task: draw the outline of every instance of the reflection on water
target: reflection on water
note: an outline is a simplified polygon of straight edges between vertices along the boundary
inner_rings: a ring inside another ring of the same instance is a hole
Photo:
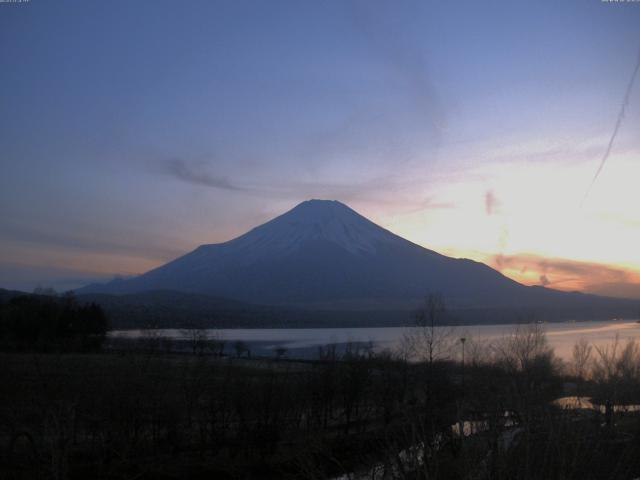
[[[217,329],[209,331],[210,335],[219,337],[228,342],[243,341],[250,345],[256,354],[270,354],[276,347],[285,347],[292,355],[308,356],[320,346],[330,344],[344,344],[348,342],[372,342],[378,349],[398,347],[406,333],[411,333],[412,327],[377,327],[372,328],[246,329]],[[618,334],[621,343],[640,335],[640,323],[633,321],[607,321],[605,322],[563,322],[543,324],[549,343],[555,350],[559,357],[568,360],[571,356],[573,346],[578,339],[583,338],[594,345],[604,345],[612,342]],[[452,332],[453,337],[463,337],[483,342],[489,342],[511,334],[517,329],[519,325],[484,325],[455,327]],[[177,329],[156,330],[157,335],[178,339],[186,339],[190,333]],[[138,338],[144,335],[144,330],[112,331],[110,337]]]
[[[584,328],[572,328],[564,330],[552,331],[547,332],[548,336],[575,335],[579,335],[583,336],[589,334],[595,334],[600,335],[609,332],[614,332],[614,333],[629,329],[636,329],[637,332],[640,325],[636,322],[623,322],[611,321],[592,327],[584,326]],[[575,322],[569,325],[577,325]],[[591,322],[584,322],[590,324]]]
[[[596,404],[592,403],[590,397],[567,396],[554,400],[554,404],[562,408],[570,410],[592,410],[604,414],[606,409],[605,405]],[[640,411],[640,405],[632,404],[630,405],[613,405],[613,412],[636,412]]]

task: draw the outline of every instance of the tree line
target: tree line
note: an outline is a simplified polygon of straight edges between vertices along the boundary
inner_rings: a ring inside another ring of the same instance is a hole
[[[108,329],[108,320],[101,307],[95,303],[83,304],[78,302],[72,292],[58,295],[51,291],[37,291],[33,294],[15,296],[0,304],[0,349],[7,351],[92,351],[99,350],[103,343]]]
[[[315,479],[628,479],[640,476],[640,419],[634,405],[640,404],[640,350],[634,342],[595,346],[579,340],[570,361],[560,362],[538,323],[523,325],[513,333],[488,344],[468,337],[463,342],[451,332],[436,328],[443,303],[434,296],[417,317],[417,328],[394,350],[377,350],[366,344],[351,344],[340,354],[334,345],[321,346],[314,361],[295,361],[278,354],[268,359],[247,356],[239,345],[234,355],[222,356],[224,338],[204,336],[194,328],[190,333],[191,354],[173,354],[169,340],[151,336],[127,351],[100,353],[4,353],[0,355],[0,467],[3,479],[33,478],[54,479],[302,478]],[[556,400],[569,395],[588,399],[600,408],[568,408]],[[464,361],[458,354],[465,347]]]
[[[531,325],[498,342],[480,354],[468,339],[469,354],[465,363],[423,352],[424,360],[407,361],[408,350],[378,352],[355,344],[339,356],[331,344],[319,350],[317,360],[308,362],[199,354],[193,355],[135,351],[112,354],[2,354],[0,402],[0,462],[4,478],[107,479],[154,478],[348,478],[446,479],[450,478],[523,479],[632,478],[640,472],[640,427],[635,411],[613,408],[610,412],[569,410],[554,403],[567,383],[578,383],[573,364],[564,365],[555,357],[539,327]],[[596,356],[580,380],[583,395],[606,402],[640,402],[638,372],[640,357],[621,347],[612,359],[611,374],[602,376]]]

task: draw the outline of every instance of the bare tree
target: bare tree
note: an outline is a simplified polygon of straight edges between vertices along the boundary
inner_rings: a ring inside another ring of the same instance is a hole
[[[589,363],[591,359],[593,348],[585,338],[582,338],[574,344],[572,352],[571,371],[572,374],[579,379],[584,380],[589,370]]]
[[[161,348],[162,338],[158,330],[152,329],[146,329],[142,331],[142,334],[138,342],[141,350],[145,352],[150,354],[154,354],[159,353]]]
[[[510,335],[504,337],[495,343],[493,349],[496,363],[506,375],[505,382],[506,389],[504,398],[506,409],[510,411],[524,430],[524,437],[521,441],[523,451],[522,458],[522,465],[526,472],[532,468],[535,456],[533,437],[533,427],[536,418],[540,413],[540,408],[557,395],[557,386],[553,380],[559,370],[559,362],[555,356],[553,350],[549,345],[543,327],[536,322],[519,327]]]
[[[484,340],[474,337],[466,332],[464,336],[465,340],[465,364],[472,367],[477,367],[484,364],[489,364],[491,357],[491,346],[488,340]]]
[[[495,360],[509,371],[516,371],[521,372],[529,370],[541,361],[555,361],[553,349],[549,345],[544,331],[541,325],[536,323],[532,323],[527,325],[518,327],[514,333],[504,337],[493,345],[493,349]]]
[[[617,334],[614,343],[603,346],[594,346],[596,354],[592,364],[591,374],[596,386],[596,400],[605,404],[607,419],[609,424],[614,405],[637,403],[640,380],[640,346],[634,339],[630,339],[622,349]]]
[[[224,353],[226,342],[220,332],[216,331],[212,336],[211,334],[208,344],[210,350],[215,357],[223,357]]]
[[[248,358],[250,355],[250,351],[247,345],[244,341],[238,340],[234,343],[234,349],[236,353],[236,355],[239,359],[246,351]]]
[[[436,360],[447,359],[455,342],[453,328],[443,325],[446,310],[445,302],[441,294],[428,294],[423,305],[416,313],[415,320],[415,327],[403,338],[401,349],[409,353],[411,357],[431,364]]]
[[[182,334],[186,339],[189,346],[191,350],[194,355],[198,354],[201,355],[203,354],[207,345],[208,337],[208,333],[206,329],[202,327],[193,325],[189,327],[182,330]]]

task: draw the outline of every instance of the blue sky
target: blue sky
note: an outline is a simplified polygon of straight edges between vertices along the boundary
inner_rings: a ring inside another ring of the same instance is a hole
[[[637,280],[640,262],[635,243],[640,237],[639,193],[625,182],[640,175],[640,89],[636,84],[610,158],[586,204],[579,204],[609,139],[640,48],[640,4],[599,1],[394,2],[130,1],[97,2],[32,0],[22,4],[0,4],[0,165],[0,286],[29,289],[39,284],[65,289],[112,275],[140,273],[203,244],[227,240],[310,197],[340,199],[375,221],[420,244],[456,256],[468,256],[486,262],[523,282],[640,296]],[[602,230],[615,232],[615,239],[600,238]],[[609,276],[583,273],[612,270]]]

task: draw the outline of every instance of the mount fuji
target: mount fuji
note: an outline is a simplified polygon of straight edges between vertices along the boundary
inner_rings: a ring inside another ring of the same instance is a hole
[[[137,277],[84,287],[78,293],[132,294],[148,291],[167,290],[216,296],[257,304],[332,310],[408,310],[416,307],[427,293],[436,292],[443,294],[448,306],[457,309],[478,309],[550,307],[586,307],[619,304],[613,299],[521,285],[484,264],[470,260],[447,257],[406,240],[377,225],[338,201],[310,200],[298,205],[291,210],[233,240],[218,244],[206,244],[183,256]]]

